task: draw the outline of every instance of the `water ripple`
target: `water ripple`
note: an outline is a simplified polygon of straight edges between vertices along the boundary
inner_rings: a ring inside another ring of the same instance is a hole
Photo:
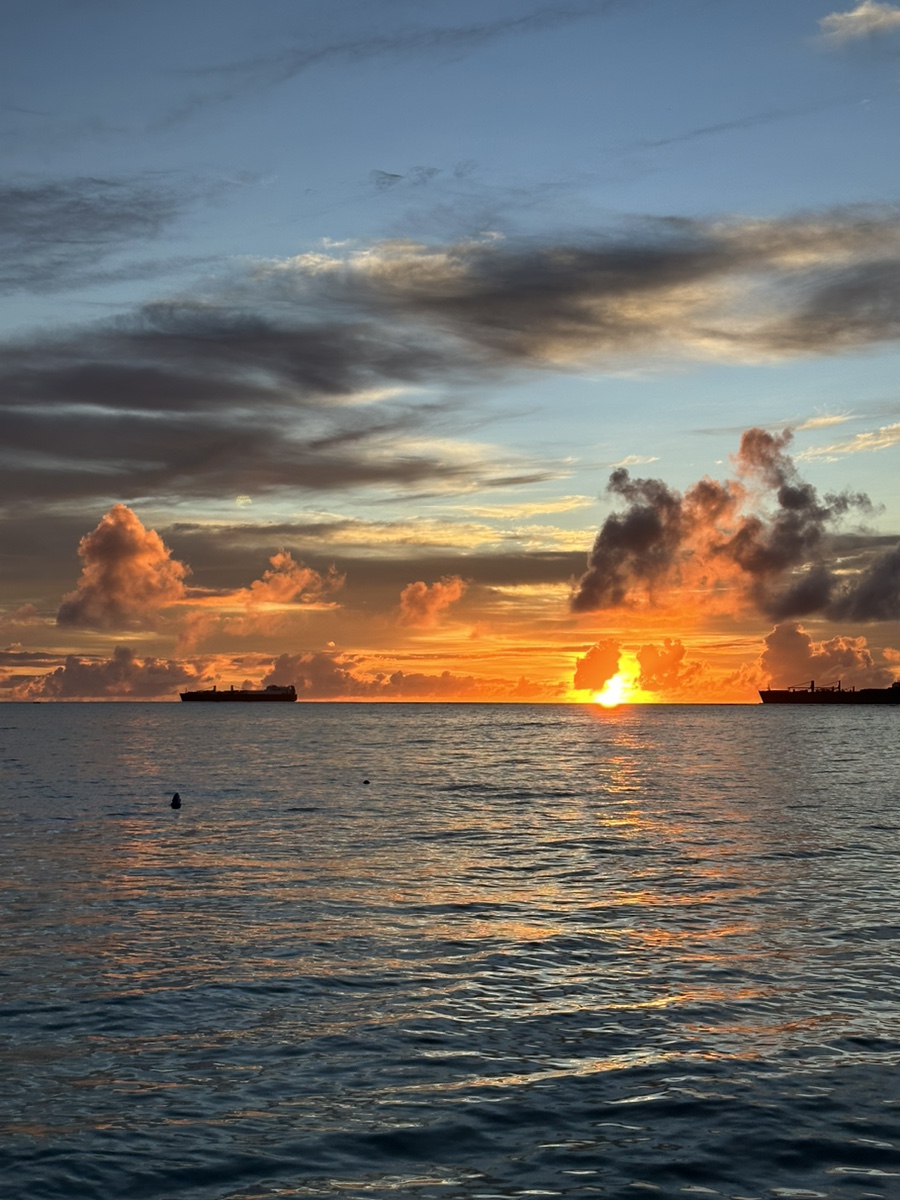
[[[260,1200],[264,1197],[418,1198],[694,1196],[859,1198],[900,1196],[900,860],[895,713],[775,713],[758,708],[616,710],[458,706],[293,706],[285,713],[182,712],[178,706],[17,706],[0,742],[5,834],[2,856],[0,1191],[21,1200],[126,1196],[131,1200]],[[166,800],[177,788],[185,807],[173,813]]]

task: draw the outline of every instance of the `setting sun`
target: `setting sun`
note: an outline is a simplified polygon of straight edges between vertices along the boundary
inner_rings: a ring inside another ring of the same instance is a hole
[[[594,694],[592,701],[605,707],[615,707],[627,701],[631,693],[631,681],[620,672],[607,681],[602,690]]]

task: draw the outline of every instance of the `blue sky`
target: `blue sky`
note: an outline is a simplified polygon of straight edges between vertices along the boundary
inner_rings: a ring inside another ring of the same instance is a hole
[[[11,643],[33,652],[105,654],[125,632],[154,654],[176,654],[174,615],[103,617],[59,627],[58,596],[79,583],[78,543],[116,503],[128,507],[213,592],[246,583],[283,546],[319,571],[340,559],[350,598],[358,562],[385,564],[377,618],[386,622],[402,587],[391,564],[403,560],[413,583],[457,574],[467,581],[468,633],[499,618],[475,613],[477,588],[532,587],[513,576],[522,554],[558,556],[544,583],[561,610],[552,637],[577,641],[564,596],[615,502],[603,489],[617,465],[683,491],[703,476],[730,477],[743,429],[795,430],[787,452],[819,494],[866,491],[873,502],[828,535],[857,538],[857,566],[834,567],[843,583],[898,532],[900,215],[896,161],[900,110],[900,6],[867,0],[841,7],[808,1],[668,0],[281,2],[9,0],[0,55],[0,140],[7,168],[1,194],[4,304],[0,318],[0,384],[8,477],[0,511],[1,593]],[[337,603],[320,631],[290,632],[292,653],[334,645],[360,654],[378,644],[350,599]],[[822,622],[822,637],[860,635],[835,623],[833,600],[790,616]],[[630,636],[622,613],[602,613],[577,636]],[[741,629],[765,632],[769,611],[741,613]],[[889,609],[878,608],[880,638],[895,637]],[[331,638],[324,627],[339,609],[349,623]],[[784,570],[809,573],[816,564],[800,556]],[[276,635],[259,640],[259,656],[279,650]],[[206,649],[229,651],[217,626]],[[9,614],[35,610],[26,629]]]

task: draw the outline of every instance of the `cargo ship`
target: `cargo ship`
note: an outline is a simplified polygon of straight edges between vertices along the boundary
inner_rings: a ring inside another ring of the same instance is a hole
[[[888,688],[843,688],[840,681],[834,684],[817,687],[814,680],[807,684],[797,685],[782,689],[768,688],[759,692],[763,704],[900,704],[900,681],[896,681]]]
[[[260,690],[231,688],[226,690],[218,690],[214,685],[211,689],[185,692],[180,693],[180,700],[190,702],[292,702],[297,700],[297,693],[293,686],[268,685],[265,689]]]

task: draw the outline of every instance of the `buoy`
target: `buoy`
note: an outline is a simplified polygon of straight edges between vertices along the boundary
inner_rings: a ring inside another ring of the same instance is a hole
[[[171,807],[174,809],[179,809],[182,803],[180,795],[178,792],[175,792],[172,798],[171,803]]]

